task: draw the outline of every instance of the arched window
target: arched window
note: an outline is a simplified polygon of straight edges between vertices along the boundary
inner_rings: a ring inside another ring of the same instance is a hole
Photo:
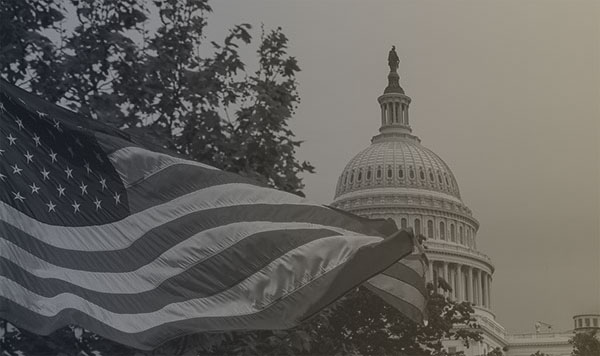
[[[435,238],[434,237],[433,225],[433,221],[432,220],[428,220],[427,223],[427,237],[431,239]]]
[[[464,239],[463,226],[461,226],[463,225],[459,226],[459,240],[460,244],[464,245]]]
[[[347,184],[348,176],[348,172],[345,172],[344,175],[344,181],[343,179],[344,184]]]
[[[442,179],[440,174],[438,171],[438,180],[439,184],[442,184]]]
[[[377,171],[376,175],[377,179],[381,179],[382,177],[382,171],[380,165],[377,169]]]
[[[445,234],[445,226],[444,222],[441,222],[439,223],[440,237],[443,241],[444,240],[446,239]]]
[[[367,171],[366,178],[368,180],[370,180],[372,175],[372,172],[370,166]]]
[[[414,221],[414,225],[415,235],[418,236],[421,234],[421,224],[420,219],[415,219]]]
[[[419,171],[419,175],[421,180],[425,180],[425,174],[422,168],[420,168]]]
[[[456,242],[455,225],[452,223],[451,222],[450,229],[450,238],[452,242]]]
[[[393,177],[393,173],[392,168],[391,166],[388,166],[387,174],[387,178],[390,179]]]
[[[406,218],[402,218],[401,221],[401,227],[402,229],[406,229],[407,227],[407,220]]]
[[[357,181],[360,182],[362,178],[362,169],[359,169],[357,177]]]
[[[432,172],[430,170],[429,173],[429,178],[431,182],[434,182],[434,176]]]
[[[402,166],[399,167],[398,175],[399,173],[399,178],[403,179],[404,177],[404,171]]]
[[[414,179],[415,177],[415,173],[413,167],[410,167],[409,170],[409,175],[410,179]]]
[[[353,183],[354,177],[354,171],[352,171],[350,175],[350,183]]]

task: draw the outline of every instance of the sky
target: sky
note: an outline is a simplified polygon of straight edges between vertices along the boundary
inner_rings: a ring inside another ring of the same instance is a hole
[[[291,125],[298,138],[304,141],[296,156],[315,165],[317,174],[305,176],[307,198],[323,203],[332,202],[337,177],[351,157],[367,146],[379,127],[380,113],[377,99],[386,85],[388,51],[395,44],[400,60],[401,85],[412,99],[410,114],[412,131],[450,166],[459,183],[462,198],[481,225],[478,234],[478,249],[490,256],[496,268],[493,280],[493,301],[496,318],[509,332],[533,332],[536,320],[554,325],[554,330],[572,330],[572,315],[600,311],[600,24],[600,1],[353,1],[349,0],[293,1],[247,1],[213,0],[207,35],[210,40],[222,39],[227,28],[239,23],[252,23],[254,36],[259,37],[261,23],[268,29],[281,26],[290,40],[289,52],[296,57],[302,70],[297,77],[301,102]],[[244,55],[249,63],[256,58],[249,48]]]

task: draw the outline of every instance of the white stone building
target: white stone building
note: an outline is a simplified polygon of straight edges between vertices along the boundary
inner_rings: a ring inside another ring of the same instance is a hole
[[[378,99],[381,109],[379,134],[373,137],[370,145],[349,161],[338,179],[333,206],[365,217],[394,219],[399,227],[413,229],[416,234],[422,234],[427,237],[428,257],[430,261],[428,281],[437,280],[438,276],[443,277],[452,287],[451,297],[458,301],[468,301],[472,303],[484,337],[483,341],[472,346],[467,350],[459,341],[446,341],[445,345],[451,351],[464,350],[467,355],[484,355],[498,347],[505,350],[507,356],[528,356],[539,350],[553,356],[571,355],[571,347],[568,342],[573,332],[556,333],[541,329],[529,334],[510,334],[495,320],[493,294],[493,282],[494,266],[489,257],[477,249],[477,233],[479,225],[472,212],[462,200],[456,178],[446,163],[436,154],[422,145],[420,139],[412,133],[409,118],[409,108],[411,100],[400,85],[396,66],[391,61],[387,87]]]

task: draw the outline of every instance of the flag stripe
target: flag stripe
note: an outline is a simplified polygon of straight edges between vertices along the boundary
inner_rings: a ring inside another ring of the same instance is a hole
[[[128,187],[127,191],[130,213],[137,213],[145,210],[153,206],[161,204],[198,190],[218,185],[238,183],[259,186],[256,182],[226,172],[220,171],[210,170],[198,167],[177,163],[167,167],[143,180],[136,183]],[[177,184],[172,183],[177,180]]]
[[[39,240],[54,246],[69,249],[87,251],[115,250],[125,248],[141,237],[149,230],[191,213],[208,210],[220,207],[255,204],[299,204],[316,207],[321,205],[310,203],[300,197],[287,193],[245,184],[224,184],[199,190],[125,218],[119,221],[102,225],[69,227],[45,224],[29,217],[4,202],[0,203],[0,219],[26,232]],[[96,236],[110,235],[112,239],[97,239]]]
[[[149,233],[156,235],[138,240],[139,244],[131,246],[124,250],[93,252],[68,250],[47,246],[19,231],[9,226],[5,233],[6,239],[0,238],[0,256],[10,259],[11,254],[16,257],[11,259],[25,269],[44,269],[55,268],[77,270],[82,272],[101,272],[105,274],[136,271],[140,273],[140,269],[151,269],[167,265],[181,267],[194,261],[211,256],[253,234],[269,231],[281,230],[281,238],[285,238],[285,230],[302,229],[324,229],[341,234],[353,235],[357,233],[348,230],[326,225],[298,222],[279,222],[257,221],[228,222],[224,219],[222,223],[207,227],[196,220],[186,218],[185,230],[176,230],[177,237],[173,238],[168,228],[158,228]],[[37,242],[38,249],[31,249]]]
[[[320,239],[326,240],[336,234],[329,231],[311,231],[311,235],[307,236],[306,231],[289,231],[287,238],[290,242],[278,247],[276,252],[263,253],[257,252],[273,246],[278,241],[268,241],[279,232],[262,233],[251,236],[219,254],[205,260],[198,264],[193,264],[186,270],[173,276],[166,276],[164,267],[152,274],[141,275],[137,273],[111,274],[88,273],[84,274],[73,272],[60,275],[51,271],[38,273],[58,275],[54,279],[40,278],[1,257],[0,264],[3,270],[2,274],[29,288],[38,294],[49,297],[65,292],[71,292],[116,312],[124,312],[120,308],[140,298],[146,302],[132,307],[135,312],[145,312],[158,309],[165,304],[165,296],[176,291],[177,296],[170,299],[177,301],[214,295],[235,285],[248,276],[260,270],[272,260],[298,248]],[[213,277],[218,270],[220,277]]]
[[[44,316],[3,297],[0,289],[0,318],[4,318],[15,325],[37,333],[47,335],[55,330],[70,324],[76,324],[93,331],[101,336],[139,349],[150,350],[170,339],[203,330],[210,331],[260,329],[280,329],[292,327],[311,316],[350,290],[356,287],[360,280],[366,280],[374,273],[380,272],[398,257],[398,253],[411,248],[407,243],[407,239],[396,238],[387,240],[375,246],[360,249],[351,260],[344,264],[340,264],[321,274],[311,281],[260,309],[245,314],[241,312],[233,316],[198,317],[196,312],[201,308],[193,308],[189,314],[182,312],[177,313],[178,320],[167,321],[151,326],[141,323],[136,319],[131,319],[129,324],[135,327],[124,331],[115,327],[110,319],[106,322],[78,310],[70,308],[64,309],[57,314],[50,316]],[[315,304],[301,302],[310,299],[319,301]],[[368,269],[364,268],[366,262],[371,262]],[[248,293],[241,294],[244,298]]]
[[[393,265],[389,268],[385,270],[382,274],[396,280],[404,282],[409,285],[416,289],[421,293],[423,297],[427,297],[427,291],[424,283],[423,276],[419,274],[414,270],[407,266],[403,264],[403,261],[399,261],[399,262]]]
[[[424,312],[426,304],[426,300],[418,292],[418,295],[414,295],[413,298],[409,298],[403,293],[401,298],[395,294],[395,291],[400,290],[402,291],[407,285],[400,282],[396,284],[393,288],[389,286],[384,287],[380,285],[379,281],[373,281],[373,277],[369,282],[364,284],[367,288],[373,292],[379,297],[416,323],[422,323],[425,318]]]
[[[86,251],[76,250],[71,247],[63,248],[50,245],[6,223],[0,222],[0,237],[5,239],[22,248],[28,252],[53,264],[68,268],[76,268],[89,271],[116,272],[135,270],[161,255],[164,251],[169,249],[194,235],[203,231],[216,228],[220,226],[243,222],[251,222],[268,217],[273,224],[290,222],[291,218],[302,227],[307,223],[311,223],[317,226],[327,226],[331,229],[337,229],[370,235],[380,235],[377,230],[381,222],[375,222],[369,225],[350,220],[342,220],[332,211],[322,206],[318,207],[302,205],[273,205],[253,204],[248,205],[219,208],[188,214],[163,225],[158,226],[122,249],[98,251]],[[61,235],[55,236],[51,235],[52,231],[47,231],[47,238],[59,239]],[[96,235],[86,236],[82,234],[81,238],[93,240]],[[72,255],[75,251],[79,255]],[[294,224],[290,223],[289,228]]]
[[[414,270],[420,276],[424,277],[426,273],[427,266],[425,262],[425,257],[419,253],[415,253],[402,259],[401,263]]]
[[[383,251],[383,246],[407,244],[403,241],[383,243],[380,238],[370,238],[346,236],[336,236],[324,239],[320,239],[302,246],[271,262],[267,266],[238,284],[217,295],[168,304],[159,310],[147,313],[137,313],[133,314],[112,312],[70,293],[65,293],[49,298],[37,295],[9,279],[0,276],[0,295],[45,316],[52,316],[63,310],[71,309],[82,311],[94,317],[109,321],[114,327],[124,332],[139,332],[160,324],[193,317],[219,317],[240,315],[254,313],[305,285],[339,265],[343,264],[365,248],[372,257],[379,257],[388,264],[397,258],[396,251]],[[357,283],[356,279],[350,278],[349,282]],[[307,266],[299,269],[295,266]],[[378,262],[386,267],[386,263]]]
[[[199,167],[206,171],[220,172],[217,168],[198,162],[183,159],[171,156],[166,154],[154,152],[140,147],[124,147],[108,155],[109,159],[120,176],[126,188],[136,184],[156,174],[173,165],[185,165],[189,167]],[[169,187],[173,185],[171,180]],[[232,173],[228,175],[234,176]]]
[[[148,291],[146,287],[151,288],[155,281],[145,282],[151,286],[140,285],[138,280],[160,278],[154,274],[147,276],[138,276],[134,274],[113,274],[114,285],[110,284],[110,279],[94,273],[90,275],[91,280],[80,280],[67,275],[59,279],[38,278],[5,259],[0,259],[0,266],[3,270],[2,274],[23,285],[35,293],[45,297],[53,297],[62,293],[70,293],[81,297],[108,310],[118,313],[130,312],[144,313],[162,308],[165,304],[216,295],[234,286],[249,276],[259,271],[275,259],[290,253],[303,246],[320,244],[340,236],[351,237],[346,235],[334,235],[330,231],[312,232],[307,236],[306,231],[298,231],[286,232],[286,243],[281,242],[275,251],[265,251],[278,241],[268,241],[281,233],[277,232],[260,233],[246,238],[236,245],[168,279]],[[96,282],[100,291],[85,289],[79,286],[85,283],[87,287]],[[128,289],[127,282],[133,284],[134,290],[128,290],[129,294],[118,293],[124,289]],[[135,303],[141,299],[145,303]],[[265,253],[260,255],[261,248]],[[253,255],[246,255],[249,251]]]
[[[368,274],[368,270],[365,266],[374,267],[381,273],[385,270],[381,268],[383,260],[375,259],[370,259],[363,249],[362,254],[358,253],[354,260],[358,263],[347,264],[342,267],[343,270],[335,283],[347,284],[351,284],[353,278],[360,276],[365,277],[365,285],[368,286],[373,277],[380,275],[376,273],[372,274]],[[413,251],[412,240],[407,230],[397,231],[392,237],[385,240],[387,242],[392,241],[398,237],[404,237],[409,239],[404,240],[405,243],[394,247],[390,246],[389,250],[380,253],[377,257],[385,258],[385,254],[390,253],[395,254],[400,261],[410,255]],[[325,297],[317,300],[310,308],[307,313],[307,318],[309,318],[327,306],[333,300],[336,292],[335,287],[325,291]],[[412,312],[409,310],[408,316],[412,317]]]

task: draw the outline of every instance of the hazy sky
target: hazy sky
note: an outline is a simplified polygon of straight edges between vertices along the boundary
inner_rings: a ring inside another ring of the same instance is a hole
[[[376,99],[386,86],[387,53],[394,44],[400,57],[401,84],[412,100],[410,117],[412,128],[425,146],[435,151],[449,164],[458,180],[463,198],[481,224],[478,236],[478,248],[491,257],[496,267],[493,284],[493,301],[497,319],[511,332],[532,331],[536,319],[555,325],[555,331],[572,328],[572,315],[600,311],[600,145],[600,1],[239,1],[213,0],[214,13],[209,18],[209,40],[222,37],[224,29],[241,22],[254,24],[258,36],[261,22],[268,28],[282,26],[290,41],[290,52],[297,57],[302,70],[298,77],[302,101],[291,126],[304,142],[298,156],[315,164],[318,173],[305,178],[307,197],[323,203],[331,203],[338,175],[351,157],[367,146],[380,125],[380,112]]]

